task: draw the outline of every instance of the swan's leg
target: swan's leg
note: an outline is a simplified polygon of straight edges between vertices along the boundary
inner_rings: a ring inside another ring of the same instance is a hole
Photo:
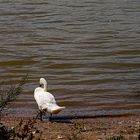
[[[42,117],[43,113],[44,112],[40,111],[40,120],[43,121]]]
[[[50,112],[49,121],[51,121],[52,116],[52,112],[51,114]]]
[[[40,114],[40,110],[36,112],[38,113],[37,114],[35,118],[36,120],[38,118]]]
[[[34,118],[37,119],[40,117],[41,122],[42,121],[42,117],[43,113],[40,109],[37,113],[37,116]]]

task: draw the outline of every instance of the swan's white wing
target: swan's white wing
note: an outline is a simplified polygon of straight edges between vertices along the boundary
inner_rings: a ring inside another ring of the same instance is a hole
[[[55,104],[56,102],[54,97],[51,93],[47,92],[46,92],[41,88],[39,87],[35,89],[34,93],[34,97],[39,107],[39,109],[41,109],[42,110],[47,108],[49,104]]]
[[[49,101],[48,102],[53,104],[56,103],[54,96],[50,93],[48,92],[44,92],[45,95],[43,95],[47,98],[48,98]]]

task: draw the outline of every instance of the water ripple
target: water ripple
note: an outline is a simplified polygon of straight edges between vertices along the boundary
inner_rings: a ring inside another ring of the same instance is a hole
[[[29,73],[29,79],[24,92],[15,102],[11,111],[12,114],[16,114],[23,115],[24,109],[32,115],[37,111],[37,107],[33,98],[33,91],[36,86],[38,86],[39,77],[45,77],[48,81],[49,89],[55,96],[60,104],[64,105],[69,109],[63,112],[68,114],[72,113],[97,114],[106,114],[110,113],[115,114],[124,112],[125,113],[134,113],[139,112],[139,96],[140,86],[139,82],[140,72],[140,51],[139,46],[140,42],[139,38],[140,30],[139,32],[140,1],[114,1],[110,0],[106,1],[93,0],[85,0],[71,1],[55,0],[51,1],[41,0],[42,1],[34,0],[27,0],[21,1],[15,0],[13,1],[0,1],[0,59],[0,74],[1,72],[0,81],[5,80],[6,84],[5,85],[17,84],[20,78],[27,73]],[[27,109],[30,105],[31,110]]]

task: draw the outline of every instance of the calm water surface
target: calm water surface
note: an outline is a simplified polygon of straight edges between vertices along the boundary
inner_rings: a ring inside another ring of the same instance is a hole
[[[10,114],[15,115],[29,115],[33,116],[38,109],[33,97],[33,91],[38,85],[39,78],[44,76],[47,80],[49,85],[48,89],[56,98],[58,104],[67,106],[67,109],[61,114],[72,114],[91,115],[107,114],[130,113],[140,113],[140,1],[138,0],[83,0],[11,0],[0,0],[0,81],[5,81],[5,85],[9,85],[18,83],[21,77],[28,73],[29,77],[28,83],[24,87],[24,92],[19,97],[10,110]]]

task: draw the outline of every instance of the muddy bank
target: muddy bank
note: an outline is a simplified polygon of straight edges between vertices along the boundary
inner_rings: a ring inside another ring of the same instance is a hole
[[[92,118],[62,118],[64,117],[57,118],[53,118],[51,122],[50,122],[46,119],[44,119],[42,123],[40,120],[36,120],[34,124],[34,132],[34,139],[37,139],[37,137],[40,137],[40,139],[45,140],[55,140],[59,139],[66,140],[74,139],[79,140],[106,140],[113,137],[119,137],[125,140],[138,140],[138,136],[140,133],[140,115],[119,115],[117,116],[102,116],[104,117],[99,116]],[[25,122],[33,118],[29,118],[25,117],[24,118],[18,117],[3,117],[1,121],[2,122],[7,126],[9,127],[13,127],[17,125],[20,121],[21,119]],[[38,133],[35,132],[35,129],[38,130]]]

